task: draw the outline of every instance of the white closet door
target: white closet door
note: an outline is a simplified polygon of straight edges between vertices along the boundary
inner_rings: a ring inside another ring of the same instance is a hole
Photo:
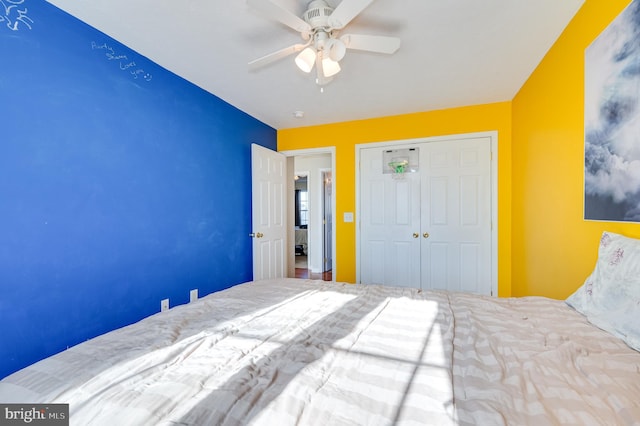
[[[492,257],[491,234],[491,137],[481,137],[417,143],[407,146],[419,148],[419,167],[416,173],[405,173],[405,180],[394,180],[391,175],[383,173],[383,147],[360,149],[360,231],[359,248],[360,282],[433,289],[470,292],[490,295],[492,288],[491,273]]]
[[[422,288],[470,292],[490,295],[492,286],[491,279],[491,185],[490,179],[491,141],[489,137],[427,143],[427,149],[421,149],[420,165],[422,200],[422,244],[421,248],[422,270]]]
[[[412,287],[420,288],[420,187],[419,176],[414,173],[407,173],[404,180],[394,180],[391,175],[383,173],[383,149],[377,148],[360,150],[360,201],[361,205],[360,218],[360,279],[362,283]]]

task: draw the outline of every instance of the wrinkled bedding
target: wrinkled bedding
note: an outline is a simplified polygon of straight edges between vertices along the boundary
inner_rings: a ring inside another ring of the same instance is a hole
[[[621,340],[597,328],[563,302],[542,298],[500,299],[448,292],[424,292],[414,289],[287,279],[245,283],[147,318],[139,322],[88,341],[39,362],[0,381],[0,402],[70,403],[71,425],[267,424],[271,425],[316,424],[416,425],[433,424],[533,424],[640,424],[640,355]]]

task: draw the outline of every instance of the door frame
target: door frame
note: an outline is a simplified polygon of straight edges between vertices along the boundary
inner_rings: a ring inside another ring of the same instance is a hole
[[[331,213],[333,217],[332,226],[332,245],[331,249],[333,254],[332,259],[332,281],[336,281],[337,271],[337,265],[335,260],[336,246],[336,181],[337,177],[336,168],[336,146],[330,146],[328,147],[313,148],[290,150],[277,151],[288,158],[292,158],[298,156],[305,156],[327,154],[331,156],[331,169],[332,177],[331,188],[332,192],[331,199]],[[287,245],[287,264],[286,269],[290,271],[295,262],[295,257],[293,245],[291,243]],[[294,217],[288,217],[287,232],[291,233],[290,242],[294,241],[293,237],[294,221]],[[287,181],[293,186],[294,172],[292,167],[287,167]],[[287,198],[287,201],[292,197],[290,193]]]
[[[355,214],[356,232],[356,283],[360,283],[360,269],[361,265],[360,258],[361,254],[360,239],[360,150],[368,148],[383,148],[387,147],[391,148],[401,145],[407,145],[423,143],[484,137],[489,137],[491,149],[490,180],[490,185],[491,229],[491,294],[496,297],[498,296],[498,166],[498,131],[488,131],[486,132],[479,132],[430,137],[357,144],[355,146],[355,186],[356,210]]]

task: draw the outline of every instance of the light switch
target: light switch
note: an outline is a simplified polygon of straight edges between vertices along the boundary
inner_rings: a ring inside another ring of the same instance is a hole
[[[344,212],[344,222],[353,222],[354,220],[353,212]]]

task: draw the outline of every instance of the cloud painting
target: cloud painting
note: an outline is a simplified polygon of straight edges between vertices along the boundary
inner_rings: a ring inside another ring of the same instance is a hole
[[[585,185],[584,212],[586,220],[625,221],[640,222],[640,0],[634,0],[585,51]]]

